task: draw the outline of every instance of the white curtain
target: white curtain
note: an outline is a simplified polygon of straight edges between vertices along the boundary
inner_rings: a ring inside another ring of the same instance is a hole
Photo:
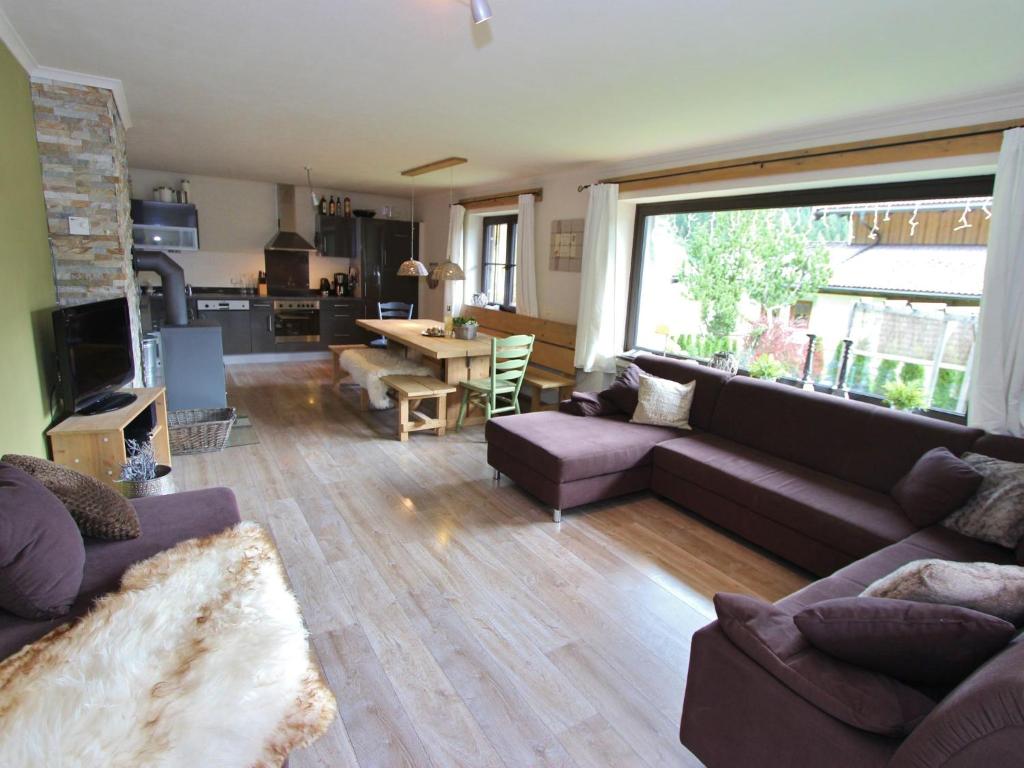
[[[615,358],[622,350],[626,305],[626,280],[627,270],[617,257],[617,230],[618,184],[597,184],[591,186],[584,231],[580,302],[578,314],[575,359],[576,367],[588,373],[596,371],[608,373],[615,371]]]
[[[516,313],[535,317],[539,316],[539,306],[537,298],[534,213],[535,196],[531,194],[525,194],[518,197],[518,217],[516,231],[515,271],[516,275]]]
[[[1024,128],[1005,131],[997,167],[977,342],[975,347],[972,381],[968,416],[970,425],[998,433],[1024,436],[1024,404],[1021,399],[1024,388]]]
[[[464,255],[464,227],[466,208],[458,204],[451,204],[450,208],[447,259],[465,268]],[[465,300],[466,281],[443,281],[444,307],[451,306],[453,315],[458,315]]]

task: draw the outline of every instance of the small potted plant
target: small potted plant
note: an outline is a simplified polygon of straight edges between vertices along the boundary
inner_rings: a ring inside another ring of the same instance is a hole
[[[883,390],[886,401],[893,409],[910,412],[923,407],[924,403],[924,394],[920,383],[897,380],[890,382],[884,386]]]
[[[452,320],[455,337],[462,340],[472,340],[476,338],[478,326],[478,321],[469,317],[461,316],[457,316]]]
[[[158,464],[151,441],[140,441],[129,439],[126,444],[128,454],[126,463],[122,467],[121,475],[118,484],[123,495],[129,498],[136,498],[174,493],[173,480],[170,475],[172,467]]]
[[[769,380],[775,381],[785,373],[785,366],[770,354],[762,354],[755,359],[751,364],[749,370],[749,375],[754,378]]]

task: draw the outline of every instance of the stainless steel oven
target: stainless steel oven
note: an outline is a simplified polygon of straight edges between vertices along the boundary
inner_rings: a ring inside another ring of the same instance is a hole
[[[273,301],[273,315],[274,337],[275,343],[318,343],[320,339],[320,311],[319,304],[316,300],[287,299]]]

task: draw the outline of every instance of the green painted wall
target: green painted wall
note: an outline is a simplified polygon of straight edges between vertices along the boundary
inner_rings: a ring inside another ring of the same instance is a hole
[[[45,430],[50,424],[49,388],[52,372],[52,335],[50,313],[54,307],[55,295],[39,159],[28,75],[6,47],[0,42],[0,454],[12,452],[46,456]]]

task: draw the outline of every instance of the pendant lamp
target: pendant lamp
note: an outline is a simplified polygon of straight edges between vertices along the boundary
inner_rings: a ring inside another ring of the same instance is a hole
[[[397,272],[397,276],[404,277],[411,277],[416,278],[429,276],[429,271],[423,263],[415,258],[415,182],[413,178],[411,192],[410,233],[410,254],[409,258],[401,263]]]
[[[432,280],[438,281],[447,280],[455,281],[464,280],[465,276],[463,270],[460,265],[450,260],[450,253],[449,258],[435,267],[430,276]],[[450,171],[449,207],[453,206],[453,175],[454,171]]]

